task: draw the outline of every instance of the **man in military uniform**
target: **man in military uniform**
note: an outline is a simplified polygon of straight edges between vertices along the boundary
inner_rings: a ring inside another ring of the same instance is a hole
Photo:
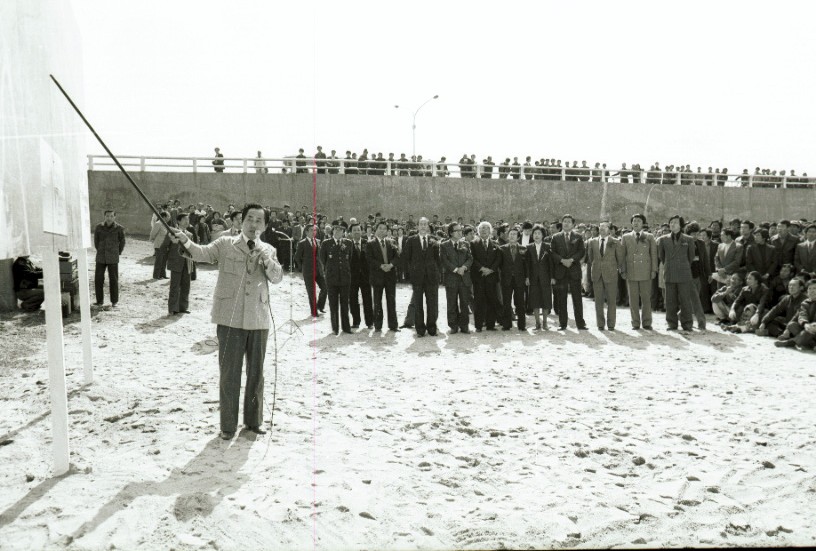
[[[349,318],[349,301],[351,278],[351,257],[353,246],[351,240],[344,238],[345,227],[337,223],[332,230],[333,238],[327,239],[322,242],[319,250],[320,260],[324,268],[325,279],[328,290],[332,331],[338,336],[341,326],[344,333],[351,333]]]

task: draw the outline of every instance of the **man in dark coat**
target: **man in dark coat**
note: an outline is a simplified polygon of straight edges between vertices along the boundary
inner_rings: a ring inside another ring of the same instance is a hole
[[[97,225],[94,231],[94,244],[96,251],[96,263],[94,280],[96,299],[96,304],[101,307],[104,297],[104,276],[107,269],[109,279],[110,295],[112,306],[116,306],[119,300],[118,271],[119,257],[125,246],[125,237],[124,228],[115,221],[115,211],[107,209],[104,213],[105,218],[104,222]]]
[[[397,273],[396,266],[399,254],[397,247],[390,238],[386,238],[388,227],[385,221],[380,220],[376,225],[375,238],[367,243],[366,257],[369,267],[368,271],[369,281],[373,291],[374,317],[374,324],[375,332],[381,332],[385,316],[387,318],[388,328],[393,331],[399,331],[396,309],[396,289]],[[383,313],[382,302],[383,293],[385,293],[387,314]]]
[[[312,317],[318,317],[319,313],[324,311],[327,294],[319,253],[320,243],[316,238],[316,228],[314,224],[310,223],[305,226],[304,233],[305,237],[298,244],[295,256],[295,263],[301,267],[302,274],[309,300],[310,309]],[[319,295],[316,300],[315,286],[319,287]]]
[[[324,268],[325,279],[328,289],[328,296],[332,330],[336,336],[342,327],[343,333],[351,333],[349,321],[349,300],[351,277],[351,252],[353,247],[351,240],[344,238],[345,229],[341,224],[333,225],[333,238],[322,241],[319,253],[321,262]]]
[[[447,319],[451,334],[459,332],[469,333],[468,324],[469,320],[468,309],[469,299],[472,285],[470,271],[473,261],[469,245],[462,237],[462,227],[458,222],[453,222],[448,225],[449,239],[444,241],[441,246],[441,260],[446,292],[447,312]]]
[[[565,214],[561,219],[562,230],[554,235],[550,243],[554,262],[555,296],[555,309],[559,317],[559,330],[566,330],[568,319],[567,310],[567,293],[571,295],[574,314],[576,325],[579,330],[586,330],[587,328],[583,315],[583,311],[581,291],[581,260],[585,254],[585,247],[583,239],[578,233],[572,231],[575,221],[573,215]]]
[[[415,320],[415,326],[418,336],[423,337],[426,332],[432,336],[437,336],[438,298],[438,288],[440,281],[440,250],[438,241],[431,236],[429,229],[429,220],[425,217],[421,217],[418,223],[418,234],[409,238],[405,244],[403,252],[405,259],[404,265],[409,272],[413,290],[414,302],[416,311]],[[424,301],[427,305],[427,318],[425,312],[425,306]]]
[[[360,295],[362,298],[363,316],[366,326],[370,329],[374,323],[374,317],[372,305],[372,293],[369,281],[369,265],[366,257],[367,251],[367,242],[363,242],[362,226],[356,222],[350,225],[351,238],[353,246],[351,257],[350,309],[352,318],[352,328],[359,328],[361,320],[360,305]]]
[[[683,234],[682,230],[685,225],[684,219],[678,215],[674,215],[669,220],[670,233],[662,236],[657,240],[658,258],[664,265],[666,319],[669,330],[678,330],[678,308],[679,310],[679,321],[684,331],[692,331],[694,306],[692,300],[692,295],[694,291],[692,271],[691,267],[696,255],[696,247],[693,239],[687,235]],[[705,330],[705,325],[701,325],[700,330]]]
[[[473,256],[472,276],[474,295],[473,301],[474,321],[477,332],[481,332],[483,327],[490,331],[494,331],[496,322],[500,315],[500,303],[498,297],[497,286],[499,282],[499,271],[501,260],[498,244],[491,239],[492,225],[486,221],[482,221],[477,228],[478,238],[471,243],[471,252]]]
[[[192,266],[192,260],[182,255],[184,248],[181,243],[171,243],[167,259],[167,266],[171,273],[168,300],[168,314],[173,315],[181,313],[189,313],[189,297]],[[183,229],[188,227],[189,217],[188,213],[180,213],[177,218],[178,227],[182,229],[189,239],[193,240],[193,235],[190,231]]]
[[[503,309],[502,320],[503,330],[510,330],[512,326],[512,309],[511,304],[515,306],[518,331],[526,331],[526,317],[525,294],[528,283],[528,269],[527,248],[519,244],[519,231],[517,227],[512,227],[507,231],[508,243],[500,247],[501,262],[500,266],[501,274],[501,283],[503,302]]]

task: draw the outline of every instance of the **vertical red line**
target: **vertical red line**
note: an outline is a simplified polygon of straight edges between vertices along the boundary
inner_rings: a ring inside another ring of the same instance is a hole
[[[317,372],[316,319],[313,318],[312,328],[313,328],[312,352],[313,366],[313,501],[312,505],[313,515],[313,548],[316,549],[316,525],[317,513],[316,509],[317,497],[317,475],[316,454],[317,444],[316,437],[317,403],[316,380]],[[316,246],[312,248],[313,262],[313,294],[315,302],[313,311],[317,312],[318,289],[316,285],[318,275],[317,256]],[[313,233],[317,224],[316,182],[317,178],[316,161],[313,156],[313,218],[315,225],[312,229]]]

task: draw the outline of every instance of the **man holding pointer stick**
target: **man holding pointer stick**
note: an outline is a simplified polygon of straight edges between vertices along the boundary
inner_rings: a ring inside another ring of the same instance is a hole
[[[181,230],[173,229],[170,240],[182,243],[195,262],[218,263],[219,273],[213,299],[212,322],[216,324],[219,347],[220,385],[220,436],[227,441],[233,437],[237,429],[241,374],[244,356],[247,360],[243,413],[244,425],[257,435],[266,433],[261,427],[263,420],[263,368],[270,325],[269,282],[276,284],[282,281],[283,271],[281,264],[277,261],[275,248],[259,239],[268,222],[267,214],[261,205],[252,203],[245,206],[242,213],[241,234],[234,236],[225,235],[206,246],[195,244]]]

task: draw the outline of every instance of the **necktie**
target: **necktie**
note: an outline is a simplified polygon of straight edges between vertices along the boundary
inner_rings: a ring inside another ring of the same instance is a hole
[[[387,251],[384,240],[380,239],[380,245],[382,253],[383,258],[383,262],[386,263],[388,262],[387,257]]]
[[[602,257],[604,256],[605,252],[605,240],[603,237],[601,240],[600,253]]]
[[[641,235],[640,232],[637,232],[636,235],[636,239],[639,243],[641,239]]]
[[[425,251],[426,251],[427,248],[426,239],[423,235],[422,240],[422,250]]]
[[[567,255],[569,256],[571,251],[570,246],[570,233],[565,233],[564,235]]]
[[[255,245],[255,244],[254,240],[248,240],[247,243],[247,245],[250,250],[250,251],[254,249]]]
[[[356,243],[355,241],[356,247],[358,254],[361,250],[360,242],[358,240]]]
[[[515,261],[516,257],[517,250],[517,246],[514,244],[512,245],[511,246],[511,256],[513,261]]]

